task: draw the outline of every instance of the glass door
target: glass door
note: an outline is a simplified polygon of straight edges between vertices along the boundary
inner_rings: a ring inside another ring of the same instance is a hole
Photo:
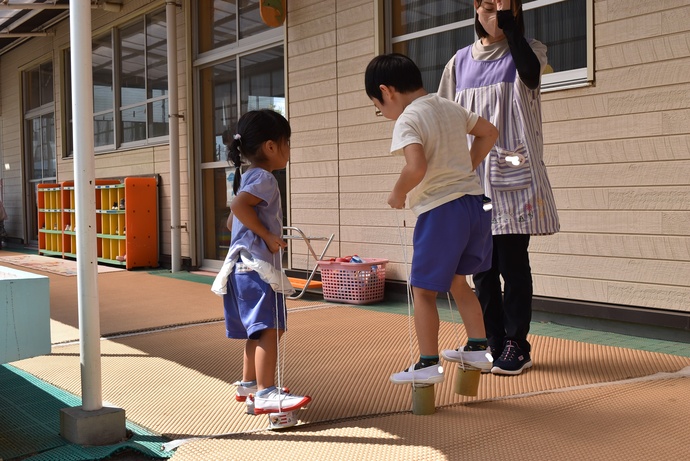
[[[232,184],[235,167],[228,162],[225,144],[232,135],[240,115],[250,110],[269,107],[285,115],[284,27],[270,28],[262,20],[260,14],[260,0],[193,0],[196,27],[195,36],[195,62],[197,97],[197,155],[199,170],[198,192],[200,245],[200,264],[207,269],[219,269],[227,253],[232,235],[226,226],[232,194]],[[278,176],[283,191],[286,183],[284,174]]]
[[[227,158],[226,143],[230,140],[240,115],[251,110],[268,108],[285,115],[285,92],[283,46],[278,46],[242,56],[200,70],[201,90],[200,105],[202,110],[201,169],[203,228],[203,265],[210,268],[219,267],[227,253],[231,236],[227,223],[233,196],[232,189],[235,168]],[[275,172],[283,194],[285,194],[286,177],[284,172]]]
[[[37,201],[37,185],[43,183],[53,183],[57,181],[55,143],[56,139],[54,113],[53,70],[53,63],[44,63],[23,73],[24,129],[24,148],[26,188],[26,242],[32,246],[37,246],[38,242]]]

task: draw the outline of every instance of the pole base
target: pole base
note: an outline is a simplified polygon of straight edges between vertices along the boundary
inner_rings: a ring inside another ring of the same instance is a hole
[[[60,409],[60,435],[69,442],[80,445],[86,445],[99,446],[115,444],[127,439],[125,409],[110,407],[103,407],[98,410],[86,411],[80,406]]]

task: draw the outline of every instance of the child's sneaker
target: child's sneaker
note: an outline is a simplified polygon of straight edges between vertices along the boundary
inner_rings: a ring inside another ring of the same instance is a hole
[[[240,381],[236,381],[238,382],[232,383],[237,386],[236,391],[235,400],[239,402],[244,402],[250,394],[253,394],[257,392],[257,386],[255,380],[252,385],[247,386]]]
[[[307,396],[299,396],[279,391],[276,387],[269,392],[263,395],[254,394],[254,413],[257,414],[284,412],[293,411],[305,406],[311,401],[311,397]]]
[[[504,349],[499,359],[494,362],[494,366],[491,370],[492,374],[513,375],[518,375],[525,369],[532,367],[532,362],[529,353],[522,350],[518,345],[516,341],[511,340],[507,340],[505,344]]]
[[[465,346],[463,346],[458,349],[452,350],[442,350],[441,355],[445,360],[453,362],[463,363],[476,368],[480,369],[483,373],[487,373],[491,371],[493,364],[493,360],[490,348],[489,349],[477,351],[465,351]]]
[[[440,363],[423,368],[414,369],[416,365],[411,365],[408,369],[390,376],[390,381],[395,384],[434,384],[443,382],[444,378],[444,370]]]

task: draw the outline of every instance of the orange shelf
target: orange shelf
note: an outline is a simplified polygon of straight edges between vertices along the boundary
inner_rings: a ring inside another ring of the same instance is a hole
[[[37,184],[38,231],[38,253],[45,255],[63,256],[62,233],[62,204],[61,185],[56,183],[49,184]]]
[[[152,177],[135,177],[122,180],[112,179],[97,179],[95,183],[97,250],[98,261],[131,269],[137,267],[157,267],[159,254],[158,229],[157,179]],[[74,181],[67,181],[60,184],[38,184],[39,254],[77,258],[76,234],[76,209]]]

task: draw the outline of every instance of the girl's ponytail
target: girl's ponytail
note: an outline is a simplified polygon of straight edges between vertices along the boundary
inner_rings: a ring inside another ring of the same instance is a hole
[[[242,162],[241,155],[241,134],[235,134],[228,148],[228,158],[232,163],[235,168],[235,173],[233,183],[233,193],[236,194],[239,189],[241,181],[241,166]]]

